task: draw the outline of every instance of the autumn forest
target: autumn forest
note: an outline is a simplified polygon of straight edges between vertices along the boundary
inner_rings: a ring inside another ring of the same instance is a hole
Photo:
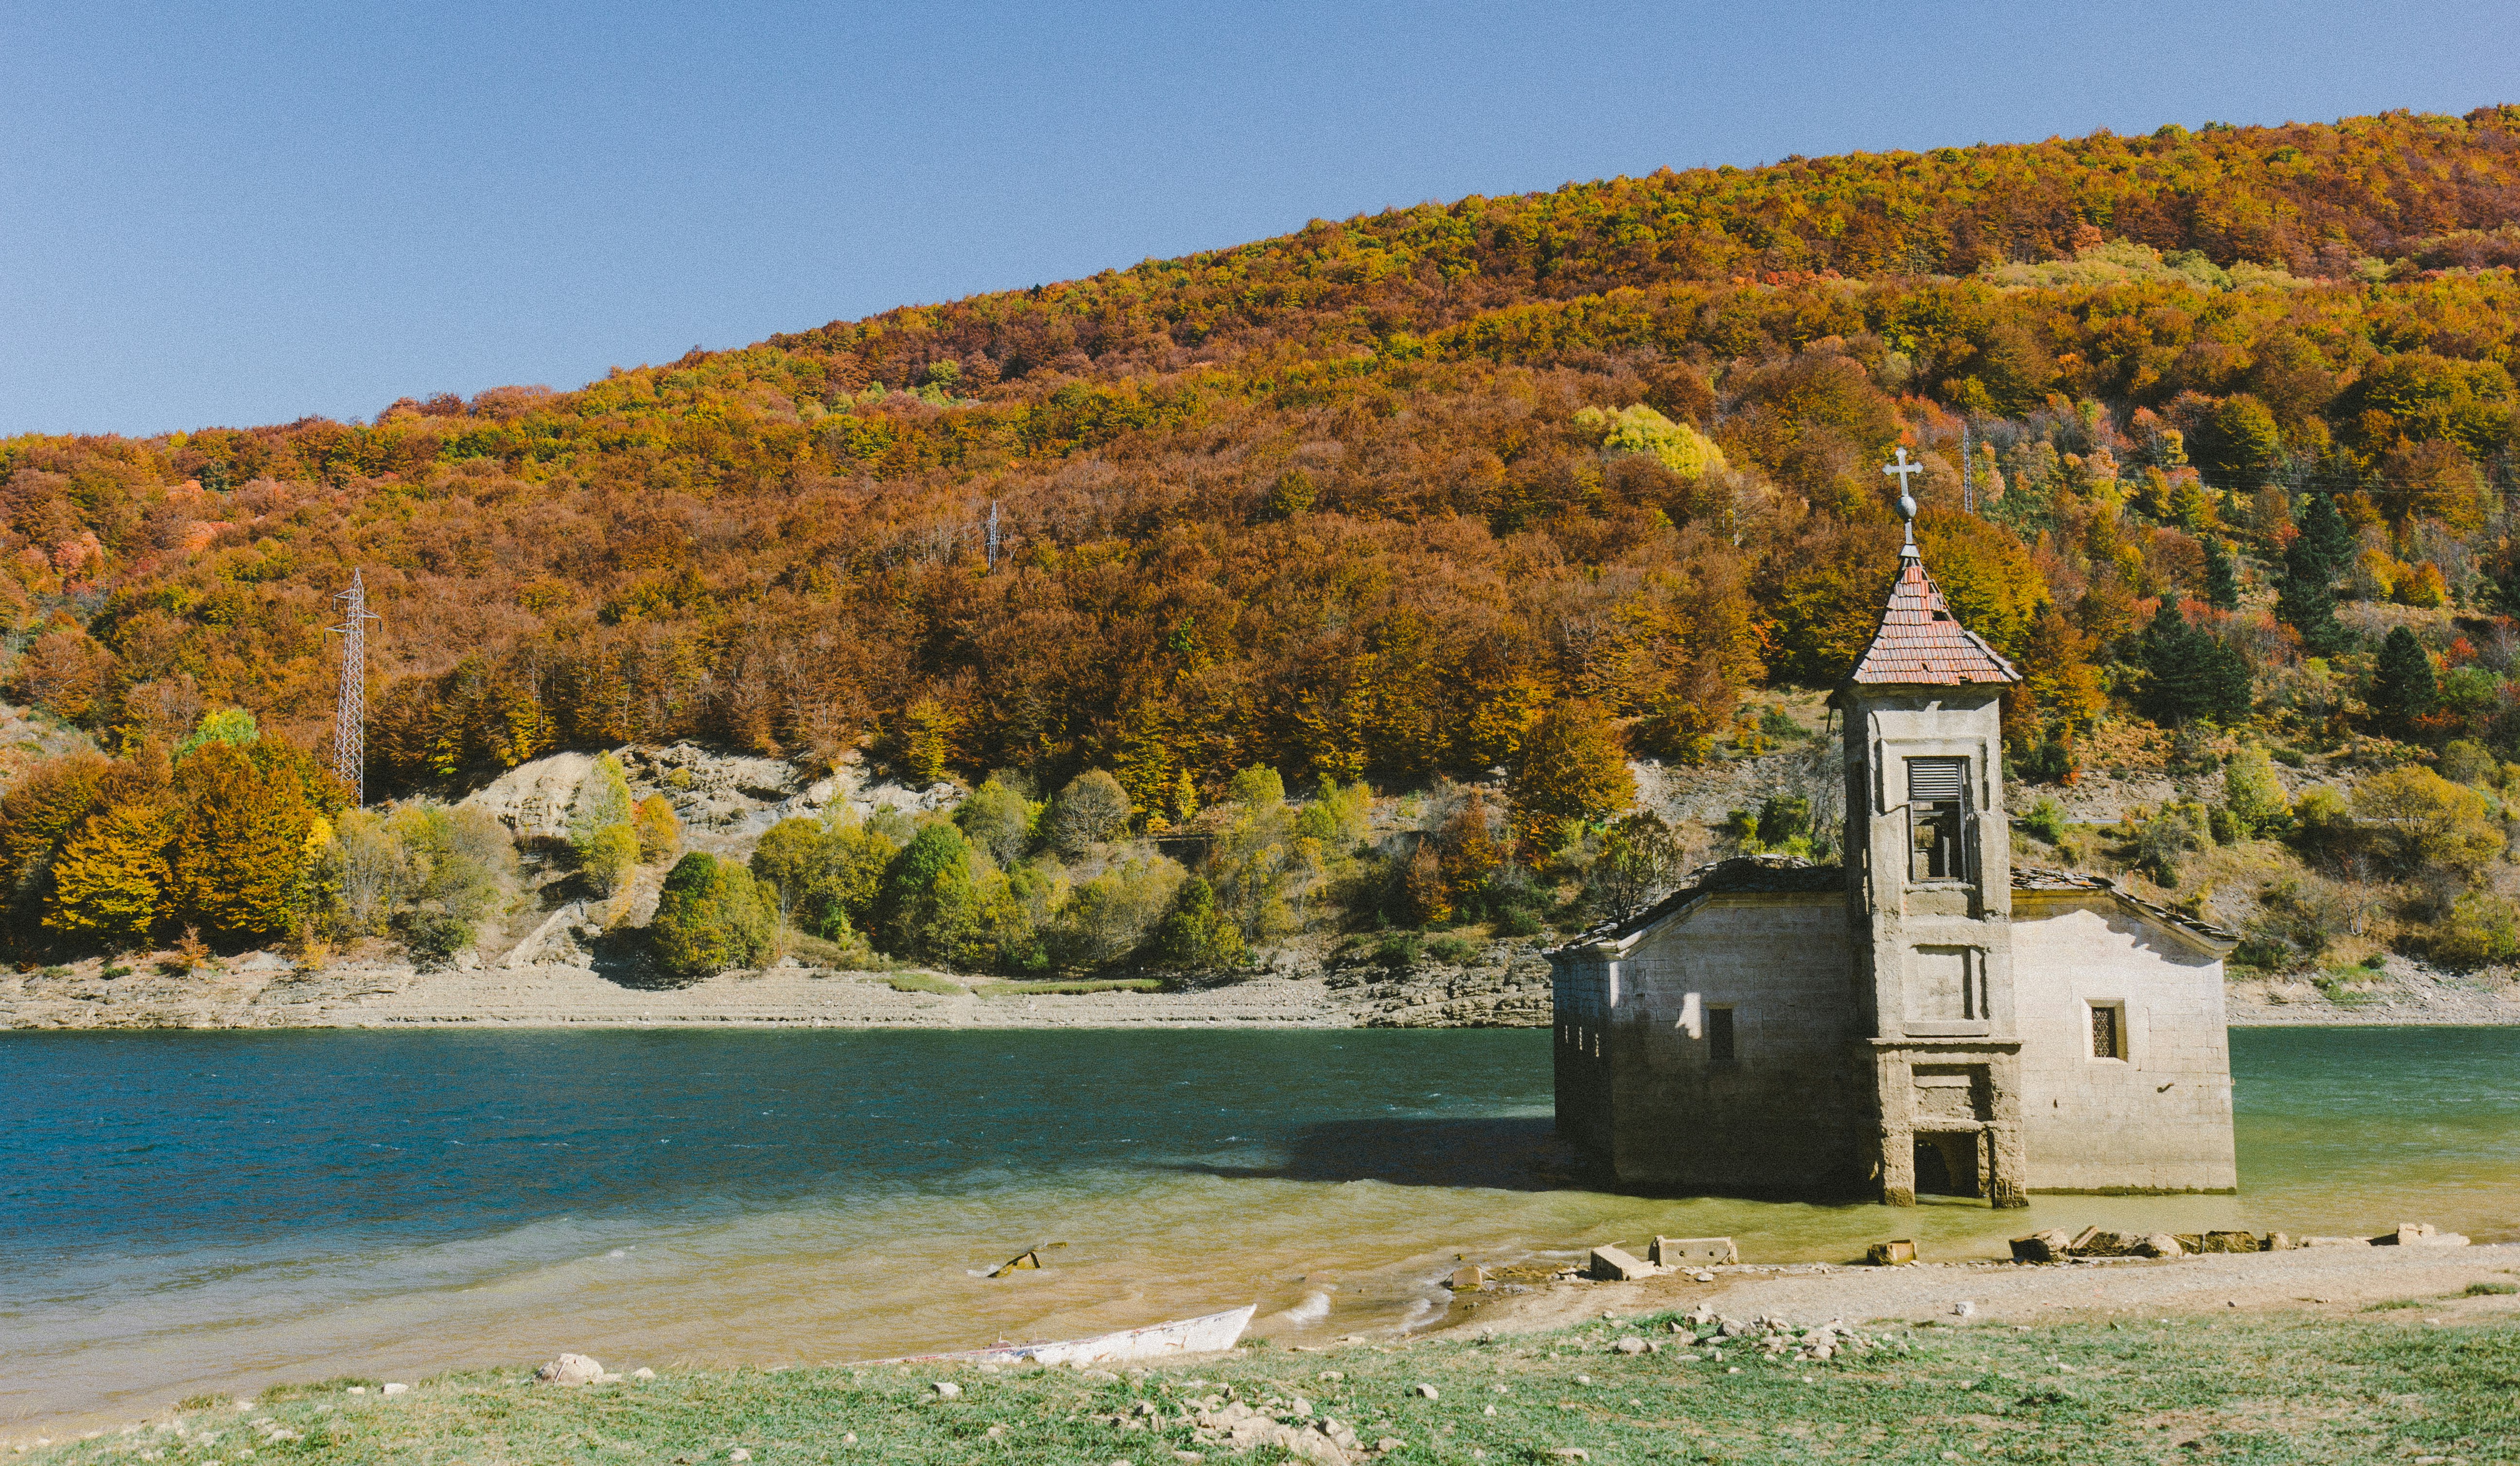
[[[356,820],[303,750],[329,746],[338,593],[361,569],[372,605],[369,794],[453,794],[543,754],[686,739],[825,767],[861,752],[911,784],[989,778],[1044,802],[1097,769],[1118,785],[1107,835],[1167,828],[1253,796],[1255,769],[1297,790],[1498,783],[1493,851],[1446,879],[1461,906],[1490,870],[1613,846],[1627,791],[1568,785],[1589,748],[1688,768],[1763,752],[1779,736],[1775,698],[1841,677],[1878,616],[1901,534],[1880,465],[1900,445],[1921,460],[1919,542],[1956,610],[2026,673],[2004,709],[2026,805],[2130,757],[2230,771],[2231,808],[2144,811],[2105,847],[2172,899],[2194,898],[2202,852],[2267,839],[2289,854],[2253,902],[2251,960],[2314,960],[2339,892],[2369,889],[2407,947],[2469,964],[2520,955],[2520,910],[2499,889],[2503,764],[2520,757],[2520,439],[2512,378],[2520,307],[2520,108],[1787,160],[1394,209],[1218,251],[831,325],[611,374],[573,392],[521,386],[382,403],[373,420],[0,442],[0,592],[7,699],[92,739],[83,806],[22,755],[0,820],[22,943],[68,841],[145,788],[170,854],[219,780],[286,785],[294,823],[254,837],[295,850]],[[2271,768],[2334,770],[2341,793],[2289,797]],[[168,866],[208,930],[235,897]],[[205,721],[233,708],[260,730],[200,757]]]

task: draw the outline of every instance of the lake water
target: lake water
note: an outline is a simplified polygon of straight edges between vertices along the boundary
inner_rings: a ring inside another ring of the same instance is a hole
[[[1624,1196],[1595,1189],[1551,1133],[1548,1031],[883,1033],[158,1033],[0,1036],[0,1421],[128,1418],[187,1394],[350,1373],[397,1378],[584,1351],[612,1365],[815,1362],[1090,1332],[1260,1302],[1263,1333],[1317,1336],[1431,1322],[1457,1253],[1491,1264],[1666,1234],[1733,1234],[1748,1261],[1843,1260],[1880,1236],[1916,1235],[1928,1256],[2002,1255],[2003,1239],[2036,1225],[2367,1231],[2421,1219],[2488,1240],[2520,1237],[2520,1029],[2235,1030],[2239,1197],[2039,1197],[2025,1215],[1956,1203],[1906,1210]],[[1033,1246],[1057,1242],[1045,1269],[992,1281],[976,1273]]]

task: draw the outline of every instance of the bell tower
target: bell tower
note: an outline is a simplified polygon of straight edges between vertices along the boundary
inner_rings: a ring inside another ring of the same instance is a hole
[[[1850,1055],[1860,1091],[1870,1096],[1870,1179],[1885,1204],[1912,1205],[1919,1191],[1988,1198],[1997,1207],[2027,1205],[2019,1039],[2013,1000],[2009,831],[2002,805],[2001,697],[2021,676],[2001,654],[1958,621],[1926,570],[1913,537],[1915,507],[1905,478],[1918,469],[1903,448],[1885,472],[1900,478],[1908,529],[1895,583],[1872,641],[1833,696],[1845,729],[1847,895],[1859,1037]]]

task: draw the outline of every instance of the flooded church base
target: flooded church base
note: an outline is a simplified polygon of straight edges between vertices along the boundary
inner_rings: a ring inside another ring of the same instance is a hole
[[[1552,951],[1557,1124],[1626,1184],[1755,1194],[1850,1195],[1905,1206],[1924,1194],[1978,1196],[2006,1209],[2038,1191],[2225,1192],[2236,1186],[2222,971],[2233,935],[2133,897],[2101,877],[2013,866],[2002,801],[2001,697],[2018,674],[1952,616],[1911,542],[1877,636],[1834,699],[1845,730],[1845,866],[1757,856],[1722,863],[1659,903]]]

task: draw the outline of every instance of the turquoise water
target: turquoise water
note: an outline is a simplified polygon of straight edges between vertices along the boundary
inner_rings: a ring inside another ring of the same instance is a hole
[[[2234,1031],[2241,1196],[2038,1199],[2027,1215],[1954,1203],[1908,1210],[1626,1196],[1600,1188],[1552,1135],[1547,1031],[1392,1032],[99,1034],[0,1037],[0,1421],[127,1415],[186,1394],[352,1372],[400,1378],[577,1349],[618,1365],[818,1361],[1084,1332],[1260,1302],[1263,1331],[1292,1337],[1431,1322],[1456,1256],[1497,1264],[1663,1233],[1732,1233],[1749,1261],[1846,1258],[1881,1235],[1917,1235],[1930,1256],[2001,1252],[2003,1237],[2047,1224],[2363,1231],[2423,1220],[2488,1239],[2520,1237],[2520,1029]],[[975,1274],[1024,1249],[1058,1241],[1046,1269],[994,1282]]]

